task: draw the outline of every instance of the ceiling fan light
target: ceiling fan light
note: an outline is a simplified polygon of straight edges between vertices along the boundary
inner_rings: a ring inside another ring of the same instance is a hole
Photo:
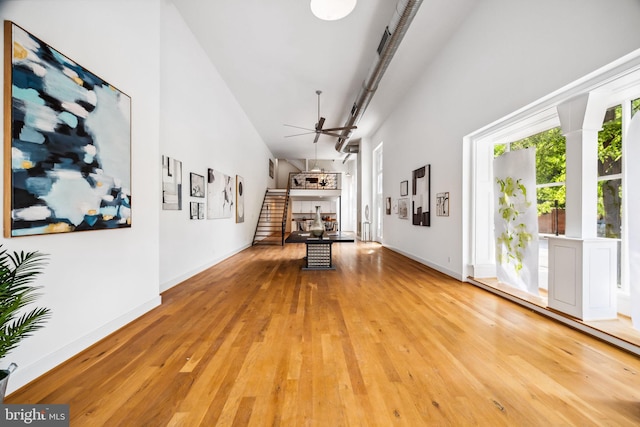
[[[310,5],[312,12],[317,18],[330,21],[342,19],[351,13],[355,7],[357,0],[311,0]]]

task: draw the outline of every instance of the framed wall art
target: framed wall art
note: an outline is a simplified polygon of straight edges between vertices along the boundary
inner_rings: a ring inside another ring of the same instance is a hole
[[[204,198],[205,196],[205,187],[204,176],[194,173],[190,173],[190,189],[191,189],[190,193],[191,197],[195,197]]]
[[[387,197],[386,200],[385,207],[385,211],[386,215],[390,215],[391,213],[391,197]]]
[[[436,216],[449,216],[449,192],[436,193]]]
[[[235,210],[235,195],[236,191],[233,177],[222,173],[213,169],[208,169],[207,206],[207,219],[230,218]]]
[[[193,220],[200,220],[205,218],[205,203],[199,202],[190,202],[190,219]]]
[[[403,196],[407,196],[408,194],[408,182],[407,180],[400,182],[400,195]]]
[[[426,165],[413,171],[412,176],[412,223],[415,225],[426,226],[430,226],[430,165]]]
[[[10,237],[90,230],[127,228],[131,226],[131,100],[129,96],[14,23],[5,20],[5,66],[4,103],[5,107],[4,160],[4,236]]]
[[[409,211],[408,202],[408,198],[400,198],[397,205],[398,207],[398,217],[401,219],[408,219],[408,209]]]
[[[162,210],[182,210],[182,162],[178,160],[162,155]]]
[[[269,177],[273,179],[274,177],[274,163],[272,159],[269,159]]]
[[[244,179],[240,176],[236,174],[236,223],[244,223]]]

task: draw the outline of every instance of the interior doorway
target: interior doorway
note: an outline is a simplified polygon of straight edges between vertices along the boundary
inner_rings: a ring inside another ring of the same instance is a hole
[[[373,156],[373,214],[371,219],[372,223],[371,229],[372,233],[372,240],[381,243],[383,238],[383,217],[384,213],[383,190],[383,144],[382,142],[374,149]]]

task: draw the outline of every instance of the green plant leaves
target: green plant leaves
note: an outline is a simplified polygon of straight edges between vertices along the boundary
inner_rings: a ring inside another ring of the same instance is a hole
[[[40,288],[32,285],[37,276],[41,274],[47,262],[47,257],[39,252],[19,252],[9,253],[5,250],[0,250],[0,359],[15,348],[25,338],[32,335],[34,331],[43,327],[45,322],[50,318],[51,313],[48,308],[36,308],[26,311],[27,306],[35,302],[40,295],[36,291]]]
[[[513,263],[516,272],[520,272],[523,267],[524,251],[533,237],[524,223],[517,223],[518,218],[524,213],[518,210],[518,206],[530,207],[531,202],[527,200],[527,188],[522,184],[520,179],[514,180],[511,176],[504,179],[496,178],[496,182],[500,188],[500,193],[498,197],[498,211],[502,218],[506,223],[506,229],[498,236],[497,241],[498,248],[505,248],[506,252],[498,251],[498,259],[501,264]]]

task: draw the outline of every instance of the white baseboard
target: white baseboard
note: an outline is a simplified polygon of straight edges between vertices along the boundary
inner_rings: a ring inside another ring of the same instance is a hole
[[[401,250],[395,247],[383,243],[383,246],[393,251],[401,254],[413,260],[429,267],[453,278],[460,281],[464,281],[463,276],[459,273],[458,273],[440,265],[431,262]]]
[[[161,304],[161,296],[158,295],[145,303],[141,305],[71,343],[43,357],[34,363],[26,366],[19,366],[17,370],[11,374],[7,388],[7,395],[32,381],[57,366],[124,326],[139,317]]]
[[[552,319],[591,336],[599,339],[612,345],[634,354],[640,357],[640,346],[634,344],[585,324],[578,320],[530,302],[512,295],[506,292],[470,278],[469,277],[468,282],[478,287],[522,306],[544,316]]]
[[[618,292],[617,295],[617,309],[618,313],[626,316],[631,317],[632,310],[631,305],[631,300],[630,295],[626,293]]]
[[[252,246],[251,244],[247,244],[237,249],[227,253],[207,263],[164,282],[160,283],[160,293],[164,292],[173,287],[217,264],[234,255]]]

